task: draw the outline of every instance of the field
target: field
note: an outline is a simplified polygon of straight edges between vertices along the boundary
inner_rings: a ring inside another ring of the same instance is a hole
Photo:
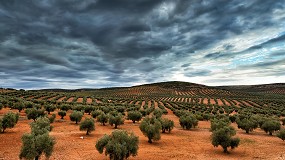
[[[211,87],[191,83],[177,82],[166,82],[125,88],[95,89],[67,90],[43,90],[31,91],[1,90],[1,102],[4,108],[0,110],[0,117],[10,111],[21,114],[19,120],[14,128],[8,129],[4,133],[0,134],[0,159],[18,159],[22,144],[21,138],[24,133],[30,132],[30,124],[34,120],[28,120],[25,112],[26,106],[20,111],[15,104],[25,104],[30,103],[42,108],[50,103],[58,108],[49,114],[56,114],[55,122],[51,124],[53,128],[50,134],[56,141],[52,155],[49,159],[109,159],[103,154],[99,154],[95,147],[95,142],[105,134],[109,134],[114,130],[114,126],[107,124],[105,127],[98,122],[95,123],[95,130],[89,135],[85,135],[85,132],[79,130],[79,125],[69,119],[72,110],[81,110],[88,105],[96,109],[103,109],[113,110],[120,107],[124,109],[122,113],[132,110],[150,110],[159,108],[165,113],[162,117],[167,118],[174,121],[174,129],[169,133],[161,133],[161,140],[148,143],[148,139],[143,135],[139,128],[141,121],[134,123],[130,120],[125,120],[123,125],[118,126],[118,129],[123,129],[132,132],[139,137],[139,146],[138,155],[129,159],[154,159],[158,160],[167,159],[171,160],[188,159],[285,159],[285,142],[278,138],[274,132],[272,136],[267,134],[260,127],[246,135],[244,130],[238,128],[236,122],[229,124],[235,128],[237,132],[236,136],[240,138],[240,145],[228,154],[224,153],[221,147],[214,147],[211,143],[210,120],[204,117],[206,115],[214,116],[221,115],[241,115],[245,113],[264,115],[270,117],[276,117],[281,120],[285,115],[285,97],[283,84],[267,85],[261,87],[259,86],[243,87],[245,86]],[[179,123],[179,111],[193,113],[199,121],[198,126],[189,130],[184,130]],[[62,120],[58,114],[61,105],[69,105],[71,108],[67,111],[67,115]],[[90,117],[92,116],[85,112],[84,117]]]

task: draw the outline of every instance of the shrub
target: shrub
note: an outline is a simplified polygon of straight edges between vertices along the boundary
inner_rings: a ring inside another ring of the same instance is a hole
[[[153,140],[155,141],[160,140],[161,137],[160,136],[161,124],[156,118],[153,117],[149,118],[151,117],[146,117],[141,123],[139,127],[143,134],[148,138],[148,142],[151,143],[152,143],[152,139]]]
[[[101,110],[96,110],[91,112],[91,115],[93,118],[97,118],[100,114],[105,113]]]
[[[66,111],[62,111],[64,110],[60,111],[59,110],[58,114],[61,118],[61,119],[65,118],[63,117],[66,116]]]
[[[51,124],[52,123],[53,123],[56,117],[56,114],[52,114],[52,116],[48,117]]]
[[[50,123],[48,118],[46,117],[41,117],[35,120],[35,122],[31,123],[31,128],[32,130],[30,134],[24,134],[22,137],[22,146],[19,157],[21,160],[22,158],[29,159],[33,159],[38,160],[40,156],[44,153],[47,158],[51,156],[55,142],[54,138],[49,136],[49,132],[51,129]]]
[[[88,105],[84,107],[84,111],[86,114],[87,112],[89,116],[91,112],[94,111],[95,108],[93,106],[89,105]]]
[[[97,118],[98,123],[99,122],[104,126],[106,125],[104,124],[108,122],[108,115],[103,112],[104,113],[100,114]]]
[[[121,130],[116,130],[112,132],[111,135],[105,135],[97,141],[95,146],[99,153],[102,154],[105,148],[105,155],[109,155],[110,160],[122,160],[127,159],[131,156],[137,156],[139,138],[132,133],[130,135],[127,131]]]
[[[127,119],[130,120],[134,121],[132,122],[135,123],[135,121],[140,121],[142,117],[142,114],[138,111],[129,111],[127,115]]]
[[[20,102],[16,102],[18,103],[14,103],[13,107],[11,108],[16,109],[20,112],[25,108],[24,104]]]
[[[164,132],[167,131],[170,133],[174,126],[174,122],[173,121],[166,118],[163,118],[160,120],[162,128],[162,133],[166,133]]]
[[[92,118],[85,118],[85,120],[80,123],[80,131],[85,131],[86,129],[86,135],[89,135],[89,133],[92,133],[90,132],[95,130],[95,128],[94,119]]]
[[[277,133],[277,137],[283,140],[284,142],[285,138],[285,129],[282,129]]]
[[[71,109],[71,106],[66,104],[64,104],[60,106],[60,109],[64,111],[69,111],[67,110]]]
[[[161,118],[163,113],[163,111],[162,110],[157,108],[157,110],[156,108],[153,112],[153,115],[157,118]]]
[[[0,105],[0,111],[4,106],[1,102]]]
[[[4,132],[7,128],[12,128],[17,124],[19,116],[19,114],[16,114],[12,112],[8,112],[8,114],[7,112],[1,120],[0,127],[0,128],[2,132],[3,134]]]
[[[33,108],[28,108],[27,110],[26,108],[26,112],[25,110],[28,119],[33,119],[35,121],[38,117],[43,116],[45,115],[44,110]]]
[[[213,143],[214,147],[218,147],[220,145],[222,146],[224,153],[228,153],[227,147],[231,147],[232,150],[233,149],[236,147],[238,147],[240,140],[239,138],[232,138],[236,133],[236,132],[233,127],[229,126],[224,126],[224,127],[214,130],[212,134],[212,145]]]
[[[73,111],[70,115],[70,119],[71,121],[75,121],[77,125],[78,123],[79,122],[80,122],[83,116],[83,113],[80,111]]]
[[[194,117],[196,116],[190,115],[186,116],[181,116],[179,119],[180,124],[183,129],[187,129],[188,130],[192,128],[193,127],[195,128],[198,124],[198,120]]]
[[[52,112],[55,111],[56,107],[56,106],[48,104],[44,106],[45,109],[48,113],[49,115],[51,111]]]
[[[240,128],[246,131],[246,133],[248,133],[252,131],[258,127],[258,122],[254,120],[251,118],[247,119],[249,118],[245,118],[241,120],[237,120],[238,128]]]
[[[283,127],[285,124],[285,118],[282,118],[281,120]]]
[[[261,128],[262,129],[267,133],[269,133],[269,135],[272,135],[273,132],[276,131],[280,130],[281,125],[279,121],[271,119],[266,120],[262,125]]]
[[[110,113],[109,118],[109,123],[112,127],[114,124],[115,127],[113,128],[117,129],[117,126],[123,124],[124,124],[124,119],[122,114],[120,113],[116,115],[111,115]]]

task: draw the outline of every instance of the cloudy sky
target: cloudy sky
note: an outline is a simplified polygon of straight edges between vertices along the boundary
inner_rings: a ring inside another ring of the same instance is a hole
[[[1,87],[6,87],[30,89],[41,88],[94,88],[118,86],[128,86],[146,83],[177,80],[212,85],[229,85],[270,83],[285,82],[285,0],[250,0],[246,1],[234,0],[98,0],[0,0],[0,81]]]

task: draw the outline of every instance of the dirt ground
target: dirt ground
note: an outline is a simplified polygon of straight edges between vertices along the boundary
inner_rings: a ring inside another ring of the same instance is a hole
[[[233,150],[230,150],[230,154],[224,154],[221,147],[216,148],[211,145],[210,131],[209,133],[210,122],[200,121],[197,128],[187,131],[181,129],[178,118],[168,109],[169,114],[163,116],[175,121],[175,127],[171,133],[166,133],[161,135],[161,140],[149,144],[139,129],[139,123],[134,124],[130,121],[126,120],[124,125],[118,127],[119,129],[123,129],[134,132],[139,138],[139,146],[138,155],[135,157],[131,157],[130,160],[180,160],[195,159],[218,160],[223,160],[234,159],[238,160],[243,159],[285,159],[285,142],[274,136],[270,136],[258,128],[253,133],[245,134],[244,131],[237,129],[237,136],[241,138],[241,143],[239,147]],[[55,123],[51,124],[55,127],[50,133],[51,136],[55,137],[56,141],[53,154],[50,158],[52,160],[69,160],[73,159],[80,160],[106,160],[109,158],[103,154],[99,154],[95,147],[95,142],[105,134],[110,134],[114,129],[110,125],[104,126],[98,123],[95,124],[96,130],[94,131],[87,137],[83,131],[79,131],[79,126],[69,120],[68,116],[64,117],[63,121],[57,115]],[[18,157],[21,146],[21,136],[25,133],[31,132],[30,131],[29,123],[33,120],[27,120],[23,111],[21,117],[15,128],[7,129],[4,134],[0,134],[0,160],[13,160],[19,159]],[[0,112],[0,116],[7,112],[9,109],[2,109]],[[79,138],[83,135],[83,139]],[[85,115],[87,118],[89,115]]]

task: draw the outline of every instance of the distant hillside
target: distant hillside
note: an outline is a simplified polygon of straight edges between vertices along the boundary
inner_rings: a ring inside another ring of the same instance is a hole
[[[275,84],[270,84],[252,85],[246,85],[228,86],[221,86],[217,88],[219,88],[228,90],[233,91],[249,92],[258,93],[262,93],[279,94],[285,94],[285,83],[273,83]]]

